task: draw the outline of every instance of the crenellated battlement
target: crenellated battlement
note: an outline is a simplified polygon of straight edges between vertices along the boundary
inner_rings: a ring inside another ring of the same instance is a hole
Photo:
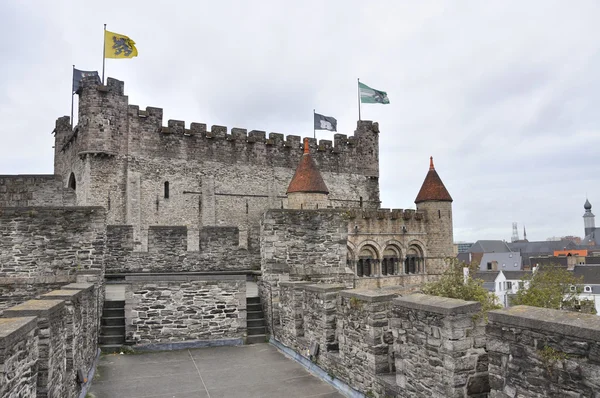
[[[103,154],[139,157],[179,159],[187,161],[200,159],[231,163],[244,163],[294,168],[302,153],[302,137],[298,135],[286,135],[276,132],[216,125],[195,122],[187,123],[181,120],[169,120],[164,125],[162,108],[149,106],[144,109],[128,103],[128,97],[124,93],[124,82],[109,77],[105,86],[98,84],[93,78],[84,78],[79,93],[79,123],[73,131],[67,127],[68,119],[61,118],[57,122],[66,133],[57,136],[57,147],[64,151],[73,144],[78,155]],[[322,171],[330,171],[362,174],[369,177],[378,177],[378,124],[371,121],[358,121],[354,135],[336,134],[333,140],[309,138],[309,147]]]
[[[156,225],[148,227],[148,240],[147,251],[135,251],[139,246],[134,237],[134,227],[130,225],[108,225],[106,229],[106,244],[107,250],[106,267],[107,273],[148,271],[155,272],[183,271],[187,272],[192,271],[233,270],[257,268],[260,261],[258,253],[251,253],[239,245],[239,229],[235,227],[216,226],[204,227],[200,230],[200,245],[193,250],[188,250],[188,228],[184,226],[168,226]]]
[[[426,212],[412,209],[395,209],[381,208],[376,210],[352,209],[348,210],[347,214],[349,219],[354,220],[358,219],[383,220],[396,220],[404,222],[409,220],[420,221],[426,221]]]
[[[209,130],[206,123],[191,122],[187,128],[185,121],[169,119],[166,126],[163,125],[163,108],[149,107],[141,111],[138,105],[129,105],[128,116],[137,117],[140,123],[153,125],[159,134],[189,137],[199,137],[217,141],[237,142],[250,144],[263,143],[268,146],[287,148],[301,148],[303,140],[301,136],[291,134],[287,136],[281,133],[273,132],[268,133],[262,130],[249,130],[245,128],[234,127],[230,128],[219,125],[212,125]],[[358,145],[359,139],[353,135],[349,137],[345,134],[334,134],[334,141],[324,139],[318,140],[308,136],[310,147],[317,151],[341,153],[343,147]],[[378,133],[378,123],[370,121],[358,121],[357,129],[369,130]]]

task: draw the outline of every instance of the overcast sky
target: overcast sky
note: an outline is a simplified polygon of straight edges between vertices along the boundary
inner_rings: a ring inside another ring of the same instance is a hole
[[[526,226],[529,240],[544,240],[550,236],[583,235],[583,204],[587,195],[596,212],[600,214],[600,1],[377,1],[170,1],[54,1],[1,0],[0,5],[0,121],[0,174],[53,173],[53,127],[57,117],[70,114],[71,68],[102,70],[103,22],[109,30],[128,35],[136,42],[140,57],[130,60],[107,60],[106,75],[123,80],[131,105],[163,107],[165,126],[168,118],[212,124],[312,136],[312,110],[338,118],[338,132],[352,135],[358,118],[356,79],[388,93],[391,105],[363,105],[362,118],[380,122],[380,175],[382,207],[411,208],[429,167],[429,156],[433,156],[437,170],[453,198],[455,240],[510,239],[512,221]],[[317,132],[319,138],[332,140],[333,133]]]

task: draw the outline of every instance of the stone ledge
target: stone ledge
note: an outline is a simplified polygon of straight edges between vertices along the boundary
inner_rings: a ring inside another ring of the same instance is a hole
[[[490,324],[494,323],[526,329],[532,329],[542,331],[543,333],[556,334],[596,341],[600,341],[600,318],[596,315],[567,311],[525,306],[515,306],[507,309],[490,311],[488,314]]]
[[[182,282],[189,281],[246,281],[245,275],[146,275],[132,275],[124,277],[127,282],[159,282],[182,281]]]
[[[83,294],[83,290],[67,289],[63,289],[59,290],[54,290],[43,295],[39,296],[39,299],[46,300],[67,300],[71,301],[79,297]]]
[[[326,293],[327,292],[334,292],[346,289],[346,286],[342,284],[311,284],[305,286],[304,289],[309,291]]]
[[[33,316],[48,317],[54,313],[64,308],[65,304],[64,300],[30,300],[23,303],[4,310],[2,317],[6,318],[13,317]]]
[[[370,302],[378,302],[391,301],[398,294],[390,293],[384,293],[380,291],[376,290],[344,290],[340,292],[341,296],[348,298],[356,298],[363,301]]]
[[[420,310],[446,315],[453,315],[475,313],[481,311],[481,304],[478,302],[455,299],[443,297],[426,295],[417,293],[403,297],[395,298],[393,301],[394,305],[397,306],[411,309]]]
[[[279,285],[284,287],[288,287],[303,288],[304,286],[314,284],[313,282],[301,281],[281,281],[283,282],[279,282]]]
[[[76,276],[83,275],[100,275],[102,274],[102,270],[100,269],[85,269],[76,272]]]
[[[76,279],[75,275],[50,275],[48,276],[24,277],[19,276],[13,277],[0,277],[0,285],[26,285],[31,284],[35,285],[40,284],[46,284],[67,283],[75,281]]]
[[[0,318],[0,350],[13,346],[16,341],[20,340],[24,335],[36,327],[37,327],[37,317],[33,316],[28,317]]]
[[[179,225],[175,226],[152,225],[148,227],[148,230],[161,230],[180,231],[187,231],[187,226],[183,226]]]
[[[2,207],[2,213],[8,213],[24,211],[34,211],[43,212],[47,213],[59,210],[64,211],[71,211],[69,212],[78,211],[96,211],[96,210],[104,212],[104,207],[98,206],[22,206],[18,207]]]
[[[94,285],[93,284],[85,283],[72,283],[61,287],[61,290],[75,290],[88,291],[92,289],[93,289]]]

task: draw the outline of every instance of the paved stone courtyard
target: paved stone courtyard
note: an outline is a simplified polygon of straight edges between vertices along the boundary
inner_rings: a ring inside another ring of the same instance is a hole
[[[127,355],[112,354],[101,357],[90,392],[94,398],[147,398],[151,397],[178,398],[190,397],[201,398],[268,397],[300,397],[339,398],[344,397],[336,389],[312,375],[299,364],[286,357],[270,344],[257,344],[248,346],[226,347],[219,347]]]

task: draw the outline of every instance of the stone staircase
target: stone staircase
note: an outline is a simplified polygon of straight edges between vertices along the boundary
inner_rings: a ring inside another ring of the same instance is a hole
[[[267,338],[265,319],[261,302],[259,297],[247,297],[247,333],[246,344],[250,344],[265,343]]]
[[[101,329],[99,339],[100,349],[105,353],[119,352],[125,341],[125,301],[109,300],[111,301],[104,301],[104,305],[101,322]]]

